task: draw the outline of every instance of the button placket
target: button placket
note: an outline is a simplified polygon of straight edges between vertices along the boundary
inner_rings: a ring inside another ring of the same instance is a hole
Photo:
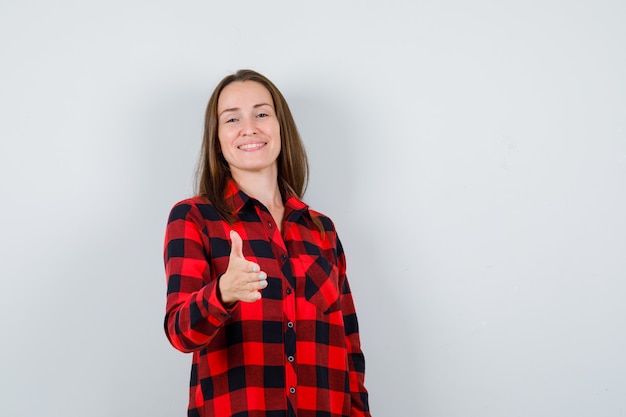
[[[295,401],[296,391],[298,380],[295,357],[296,353],[296,330],[295,326],[296,310],[295,287],[296,283],[291,266],[287,242],[285,240],[285,247],[281,250],[277,252],[277,259],[284,276],[283,302],[284,334],[285,347],[284,356],[286,376],[285,381],[285,386],[288,391],[287,395],[292,396],[292,401]]]

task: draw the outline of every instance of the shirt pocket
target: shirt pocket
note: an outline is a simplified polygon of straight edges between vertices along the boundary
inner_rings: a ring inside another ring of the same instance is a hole
[[[341,310],[340,293],[338,283],[338,268],[324,257],[315,255],[306,255],[306,259],[300,259],[304,262],[305,270],[304,295],[306,300],[316,305],[319,310],[325,314]]]

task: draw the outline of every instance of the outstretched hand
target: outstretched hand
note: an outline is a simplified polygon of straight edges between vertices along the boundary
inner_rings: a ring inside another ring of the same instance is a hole
[[[225,306],[229,306],[233,304],[237,301],[252,302],[259,300],[261,296],[260,290],[267,286],[267,274],[261,271],[258,264],[246,260],[243,254],[243,243],[239,234],[233,230],[230,232],[231,246],[231,250],[229,262],[227,270],[220,278],[218,284],[222,302]]]

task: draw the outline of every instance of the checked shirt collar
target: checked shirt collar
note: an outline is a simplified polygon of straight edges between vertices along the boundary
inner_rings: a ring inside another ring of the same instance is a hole
[[[229,179],[226,186],[224,195],[226,200],[231,208],[232,214],[236,215],[241,211],[243,207],[251,201],[257,201],[248,195],[238,187],[234,180]],[[306,212],[310,207],[291,193],[287,193],[286,195],[283,195],[285,210],[285,220],[292,220],[292,214],[296,213],[300,214]],[[259,201],[258,204],[263,205]]]

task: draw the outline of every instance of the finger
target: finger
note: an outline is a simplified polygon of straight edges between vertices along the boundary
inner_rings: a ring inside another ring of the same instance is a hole
[[[257,277],[260,279],[262,279],[260,275],[265,273],[261,272],[259,274],[260,269],[259,265],[253,262],[248,262],[247,268],[246,270],[247,272],[251,272],[255,274],[255,277]]]
[[[268,286],[268,282],[266,277],[263,272],[262,274],[258,274],[254,275],[254,279],[255,280],[246,282],[242,289],[245,289],[245,291],[250,292],[254,292],[264,288]]]
[[[231,244],[231,252],[230,254],[231,258],[235,257],[244,258],[243,251],[243,244],[242,240],[240,236],[236,231],[232,230],[231,230],[230,234]]]
[[[267,280],[263,279],[256,282],[252,283],[249,284],[251,289],[249,293],[249,301],[252,302],[256,301],[262,298],[261,290],[262,290],[267,287],[268,283]]]
[[[246,302],[250,303],[255,302],[261,299],[261,295],[260,291],[250,291],[252,292],[248,292],[240,298],[240,300]]]

